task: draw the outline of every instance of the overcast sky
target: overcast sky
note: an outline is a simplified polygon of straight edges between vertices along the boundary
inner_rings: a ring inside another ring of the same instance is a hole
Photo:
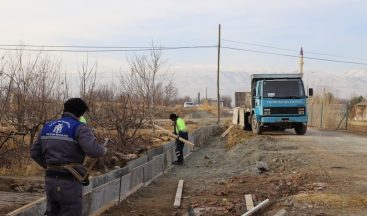
[[[218,40],[218,24],[222,24],[222,45],[237,48],[297,55],[302,44],[305,56],[367,63],[367,17],[366,13],[367,1],[359,0],[310,0],[306,1],[290,0],[227,0],[223,1],[207,0],[111,0],[105,1],[87,0],[83,1],[77,0],[30,0],[0,0],[0,44],[76,45],[119,46],[150,46],[153,41],[163,46],[179,46],[216,45]],[[271,55],[222,49],[221,68],[222,72],[294,72],[298,70],[298,59]],[[185,77],[185,82],[195,82],[195,75],[186,76],[186,72],[207,74],[215,78],[217,49],[170,50],[163,53],[171,72],[175,73],[177,82]],[[118,52],[120,53],[107,53],[89,54],[89,58],[97,59],[102,79],[112,79],[119,71],[127,68],[126,59],[131,53]],[[305,73],[323,73],[341,75],[355,70],[365,71],[366,65],[327,62],[305,59]],[[72,75],[77,73],[76,68],[85,58],[86,54],[64,53],[50,53],[62,58],[65,69]],[[178,84],[180,94],[193,96],[194,92],[203,91],[202,85],[187,92],[182,84]],[[259,44],[289,49],[294,51],[274,49],[246,44],[232,43],[225,40]],[[215,83],[208,83],[209,94],[215,95]],[[315,52],[345,57],[319,55],[309,52]],[[233,90],[242,90],[240,85]],[[325,81],[324,85],[333,85]]]

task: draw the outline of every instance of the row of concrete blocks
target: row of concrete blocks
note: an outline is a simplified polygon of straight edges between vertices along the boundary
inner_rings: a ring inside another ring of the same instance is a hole
[[[171,166],[171,164],[176,158],[174,141],[157,148],[148,150],[147,154],[134,160],[129,162],[125,167],[118,169],[92,179],[90,185],[83,188],[83,215],[91,215],[96,214],[124,199],[142,187],[149,184]],[[43,198],[8,214],[8,216],[18,215],[21,216],[30,216],[43,215],[46,209],[46,199]],[[199,145],[205,141],[213,132],[217,126],[212,126],[199,129],[193,133],[189,140],[197,145]],[[185,145],[184,150],[184,156],[188,157],[193,150],[191,146]]]

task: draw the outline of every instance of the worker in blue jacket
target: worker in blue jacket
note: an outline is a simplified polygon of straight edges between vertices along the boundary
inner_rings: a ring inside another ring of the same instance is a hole
[[[86,155],[93,158],[104,156],[108,150],[104,146],[97,144],[96,139],[89,127],[80,121],[80,117],[89,109],[87,105],[81,98],[72,98],[65,102],[62,118],[46,123],[40,133],[37,139],[31,148],[31,157],[41,166],[46,169],[45,186],[47,201],[47,209],[46,214],[49,216],[82,216],[82,182],[65,167],[72,167],[80,176],[84,176],[86,171],[83,165],[84,160]]]

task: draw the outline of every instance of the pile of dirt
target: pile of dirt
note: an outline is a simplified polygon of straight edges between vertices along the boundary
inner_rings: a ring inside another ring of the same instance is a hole
[[[253,136],[253,134],[252,132],[244,131],[241,125],[235,125],[229,132],[226,137],[226,142],[225,146],[227,149],[231,149],[233,147],[238,144],[240,144],[249,139]]]
[[[239,168],[238,164],[248,168],[243,170],[240,174],[224,180],[215,182],[215,186],[207,187],[203,190],[196,190],[190,200],[190,205],[193,210],[200,211],[200,215],[240,215],[246,212],[246,208],[244,194],[252,194],[255,205],[266,199],[270,199],[272,204],[260,211],[259,215],[273,215],[280,209],[284,208],[290,211],[301,208],[305,208],[312,205],[297,200],[295,197],[299,198],[300,194],[311,194],[325,190],[328,184],[322,182],[318,182],[314,179],[324,179],[319,173],[315,173],[307,170],[308,160],[303,157],[297,146],[292,145],[292,143],[281,141],[271,136],[263,135],[261,136],[251,136],[247,137],[226,152],[226,157],[231,164],[221,168],[235,170]],[[259,164],[261,164],[267,168],[260,171]],[[317,208],[317,204],[312,204],[313,207]],[[238,131],[240,135],[244,131]],[[233,133],[236,134],[236,129]]]
[[[240,215],[246,212],[246,202],[244,196],[246,194],[252,194],[254,203],[255,205],[266,199],[273,201],[281,199],[283,197],[296,194],[303,189],[308,177],[304,174],[297,174],[295,175],[256,175],[258,176],[250,175],[235,176],[224,182],[220,182],[216,185],[214,191],[212,188],[202,191],[196,192],[192,198],[190,204],[193,209],[205,209],[207,210],[200,215]],[[264,212],[268,212],[272,209],[272,205],[262,210]]]

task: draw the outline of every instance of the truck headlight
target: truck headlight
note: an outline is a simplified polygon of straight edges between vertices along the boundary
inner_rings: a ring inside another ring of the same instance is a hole
[[[271,112],[269,108],[264,108],[263,113],[265,115],[271,115]]]
[[[305,113],[305,108],[301,107],[303,108],[298,108],[298,114],[300,115],[304,115]]]

